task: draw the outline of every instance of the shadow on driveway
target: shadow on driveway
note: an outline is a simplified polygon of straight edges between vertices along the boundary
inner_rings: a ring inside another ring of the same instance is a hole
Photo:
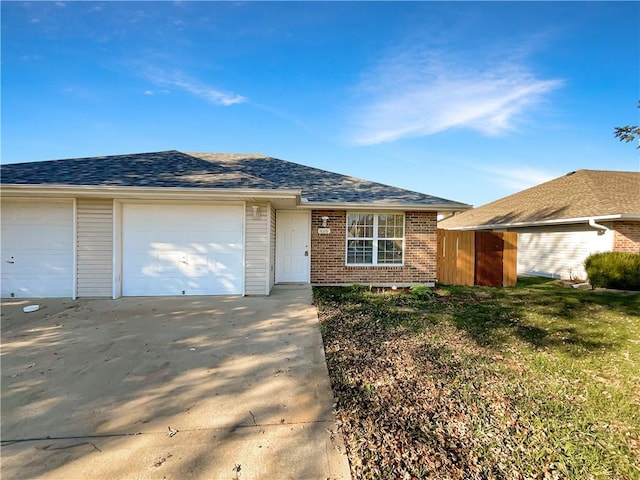
[[[116,300],[41,300],[42,310],[31,314],[23,313],[19,301],[3,303],[2,330],[2,478],[192,478],[222,479],[279,478],[351,478],[342,440],[335,427],[332,409],[333,398],[327,372],[316,310],[311,304],[310,286],[277,286],[271,297],[186,297],[124,298]]]

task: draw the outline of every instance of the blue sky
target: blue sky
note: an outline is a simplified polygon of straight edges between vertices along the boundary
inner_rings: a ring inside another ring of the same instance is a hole
[[[613,2],[496,2],[289,2],[2,2],[2,163],[167,150],[258,153],[468,203],[479,205],[580,168],[638,171],[640,158],[634,145],[619,143],[613,136],[613,127],[638,122],[640,35],[640,3]]]

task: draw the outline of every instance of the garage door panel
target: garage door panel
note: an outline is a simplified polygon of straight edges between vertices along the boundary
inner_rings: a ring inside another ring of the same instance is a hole
[[[62,249],[67,249],[72,242],[69,237],[72,235],[72,225],[65,226],[49,225],[43,224],[31,225],[16,223],[9,224],[2,219],[3,226],[2,233],[2,241],[5,246],[14,247],[20,247],[20,249],[44,249],[50,251],[58,251]]]
[[[12,256],[13,260],[5,260],[5,264],[1,268],[8,271],[12,269],[19,273],[52,274],[62,274],[71,275],[72,271],[72,255],[68,254],[60,254],[54,253],[48,254],[45,250],[40,252],[31,254],[23,254]],[[14,262],[13,264],[7,263],[9,261]]]
[[[72,214],[72,205],[70,202],[66,203],[46,203],[42,202],[34,203],[29,202],[21,203],[8,203],[4,205],[2,211],[3,223],[8,224],[35,225],[55,225],[66,224]]]
[[[221,261],[209,261],[206,265],[200,265],[195,269],[197,273],[187,278],[188,291],[195,295],[203,295],[210,294],[206,292],[214,291],[220,294],[236,294],[242,288],[242,276],[240,273],[242,266],[242,260],[235,258],[226,258]]]
[[[177,256],[167,255],[160,255],[150,259],[147,256],[143,257],[138,260],[142,276],[159,277],[170,275],[175,275],[180,276],[185,268],[184,264],[178,260]]]
[[[144,281],[148,283],[149,290],[154,293],[147,293],[146,296],[170,296],[181,295],[184,288],[184,284],[181,278],[175,277],[159,277]]]
[[[204,255],[193,254],[189,254],[187,257],[188,266],[190,267],[189,277],[193,278],[202,277],[207,277],[213,274],[217,273],[215,269],[215,262],[212,262],[208,256]]]
[[[227,244],[233,246],[237,239],[237,234],[234,232],[237,232],[238,228],[234,231],[230,230],[229,231],[215,232],[214,241],[219,244]],[[239,247],[236,243],[236,248]]]
[[[15,298],[35,298],[42,297],[46,298],[65,297],[71,297],[70,293],[71,289],[66,285],[68,282],[68,276],[64,274],[59,275],[51,274],[50,272],[46,274],[38,273],[31,275],[24,272],[21,272],[14,275],[7,282],[3,282],[2,297],[9,297],[12,292]]]
[[[175,206],[125,205],[123,225],[123,295],[205,295],[242,293],[243,277],[243,224],[242,220],[243,208],[239,206]]]

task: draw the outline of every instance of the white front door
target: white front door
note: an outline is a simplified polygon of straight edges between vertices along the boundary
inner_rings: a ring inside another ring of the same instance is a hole
[[[310,261],[310,212],[287,211],[279,210],[276,214],[276,273],[275,277],[277,283],[309,283]]]
[[[123,296],[181,295],[208,295],[241,294],[243,290],[243,206],[125,204],[123,208]]]

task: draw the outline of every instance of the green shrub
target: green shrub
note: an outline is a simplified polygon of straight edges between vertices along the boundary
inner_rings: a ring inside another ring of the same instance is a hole
[[[366,286],[359,284],[353,284],[347,287],[347,288],[349,292],[354,293],[360,293],[364,292],[367,288]]]
[[[617,252],[604,252],[590,255],[585,261],[585,268],[590,282],[593,287],[601,287],[628,290],[640,290],[640,254]]]
[[[415,298],[419,300],[425,300],[431,297],[433,293],[432,289],[425,285],[418,284],[410,286],[411,295]]]

